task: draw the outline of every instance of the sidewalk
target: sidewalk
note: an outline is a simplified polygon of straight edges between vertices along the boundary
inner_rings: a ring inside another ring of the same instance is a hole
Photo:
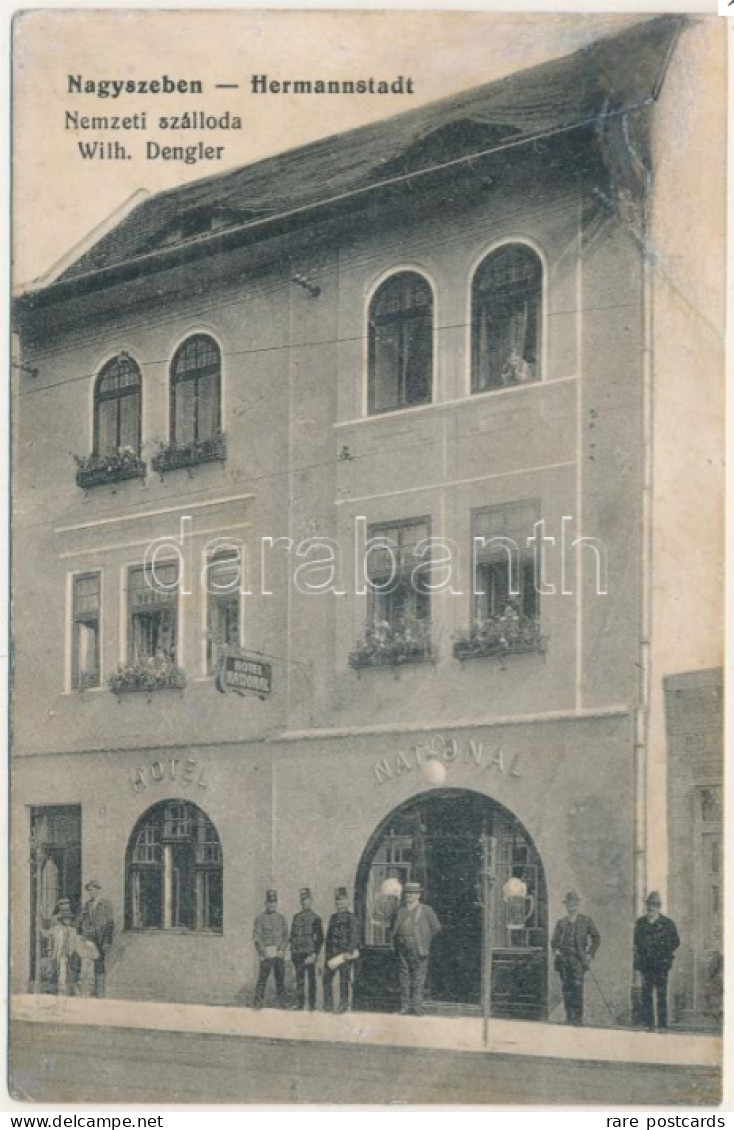
[[[419,1018],[394,1014],[352,1013],[341,1015],[246,1008],[120,1000],[54,997],[49,995],[18,995],[11,998],[11,1021],[62,1024],[232,1036],[247,1039],[447,1050],[477,1054],[515,1055],[587,1062],[645,1065],[720,1067],[722,1052],[721,1038],[715,1036],[673,1032],[663,1035],[634,1030],[578,1028],[546,1023],[492,1019],[489,1023],[489,1045],[482,1047],[482,1019],[427,1016]]]

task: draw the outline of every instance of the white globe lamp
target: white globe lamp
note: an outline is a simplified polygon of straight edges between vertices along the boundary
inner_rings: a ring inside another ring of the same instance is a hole
[[[443,784],[446,779],[446,768],[442,761],[433,756],[423,761],[421,769],[423,777],[430,785],[437,786]]]

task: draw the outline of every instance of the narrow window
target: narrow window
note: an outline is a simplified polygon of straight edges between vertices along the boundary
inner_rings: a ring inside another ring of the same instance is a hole
[[[136,455],[140,455],[141,431],[141,375],[137,364],[126,353],[122,353],[105,365],[98,376],[95,388],[94,419],[94,454],[101,456],[117,454],[128,449]]]
[[[475,511],[472,517],[472,551],[476,568],[473,597],[473,614],[475,628],[498,622],[516,623],[518,628],[525,624],[537,624],[539,617],[539,604],[532,551],[527,545],[527,539],[534,536],[534,524],[538,519],[538,506],[535,502],[509,504]]]
[[[229,645],[239,645],[241,641],[241,605],[240,592],[242,581],[242,559],[239,551],[229,547],[218,550],[212,557],[207,571],[208,597],[207,673],[212,674],[219,664],[223,651]]]
[[[403,272],[389,278],[377,290],[372,300],[369,316],[369,411],[375,413],[430,402],[432,394],[433,339],[433,300],[431,288],[422,276],[414,272]]]
[[[488,255],[476,271],[472,287],[472,392],[479,392],[533,382],[540,378],[540,356],[542,265],[537,254],[525,245],[509,244]]]
[[[221,843],[215,827],[203,811],[189,801],[174,800],[163,802],[149,809],[137,823],[129,840],[126,861],[126,926],[133,929],[184,929],[199,931],[221,932],[223,923],[223,867]]]
[[[193,335],[179,347],[174,357],[171,370],[171,440],[175,445],[196,447],[209,441],[219,434],[221,427],[221,360],[219,348],[214,340],[206,335]]]
[[[100,686],[101,578],[99,571],[75,576],[73,580],[72,645],[72,688],[81,689]]]
[[[154,570],[136,566],[129,571],[128,600],[129,615],[128,632],[128,647],[129,661],[134,664],[146,664],[162,670],[177,665],[177,643],[178,583],[179,571],[177,562],[157,563]]]
[[[397,656],[400,662],[427,658],[430,654],[430,592],[428,588],[430,560],[425,554],[416,553],[416,546],[430,536],[430,521],[426,518],[398,524],[380,524],[370,528],[370,538],[379,538],[386,548],[375,547],[369,554],[368,563],[370,585],[370,610],[367,634],[387,664]]]

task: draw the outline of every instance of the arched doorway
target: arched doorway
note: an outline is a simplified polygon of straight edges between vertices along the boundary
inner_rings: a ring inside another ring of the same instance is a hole
[[[400,900],[399,888],[407,881],[419,881],[424,889],[424,900],[435,909],[443,928],[433,943],[428,981],[429,1007],[438,1012],[469,1013],[480,1010],[483,915],[480,899],[481,886],[482,836],[489,837],[494,880],[489,919],[489,947],[492,952],[492,1014],[537,1020],[547,1015],[548,904],[544,871],[538,852],[525,828],[510,811],[480,793],[462,789],[435,789],[410,799],[392,812],[374,831],[359,862],[356,884],[356,908],[362,931],[362,959],[354,991],[355,1007],[389,1012],[399,1006],[397,963],[390,944],[391,922]]]

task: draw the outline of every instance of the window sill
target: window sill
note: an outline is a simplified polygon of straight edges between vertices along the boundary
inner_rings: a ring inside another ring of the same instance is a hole
[[[122,933],[138,935],[175,936],[186,936],[216,938],[224,937],[224,930],[204,929],[198,930],[185,927],[173,927],[167,928],[157,927],[153,928],[135,927],[125,927]]]
[[[440,411],[452,409],[489,398],[510,395],[531,389],[546,388],[560,384],[577,382],[579,378],[576,374],[552,378],[541,378],[533,382],[489,390],[472,392],[468,391],[465,395],[441,401],[432,401],[426,404],[391,410],[387,415],[393,417],[411,413],[426,412],[432,410]],[[354,418],[339,420],[331,424],[334,429],[350,428],[385,418],[386,412],[375,414],[365,414]]]
[[[436,665],[436,657],[430,653],[425,655],[405,658],[372,658],[364,660],[350,657],[348,666],[357,673],[358,678],[361,677],[362,672],[366,670],[391,670],[394,674],[395,678],[399,678],[400,668],[422,665]]]
[[[108,689],[119,698],[124,695],[135,694],[153,695],[163,691],[183,691],[187,683],[184,671],[177,671],[167,676],[165,680],[153,685],[140,685],[136,683],[108,682]]]
[[[76,484],[82,489],[87,490],[97,486],[114,485],[119,482],[136,479],[142,479],[146,477],[147,469],[146,464],[138,459],[126,465],[110,468],[100,467],[80,468],[76,474]]]
[[[496,643],[485,643],[477,642],[473,645],[470,643],[458,642],[454,644],[453,651],[454,658],[462,663],[468,660],[483,659],[498,659],[501,663],[507,656],[513,656],[537,654],[545,656],[547,637],[539,635],[537,637],[527,641],[512,641],[504,644]]]
[[[216,438],[197,445],[178,449],[174,446],[167,447],[152,458],[151,463],[152,470],[160,475],[181,469],[188,469],[205,463],[225,461],[227,452],[225,436],[220,436]]]

